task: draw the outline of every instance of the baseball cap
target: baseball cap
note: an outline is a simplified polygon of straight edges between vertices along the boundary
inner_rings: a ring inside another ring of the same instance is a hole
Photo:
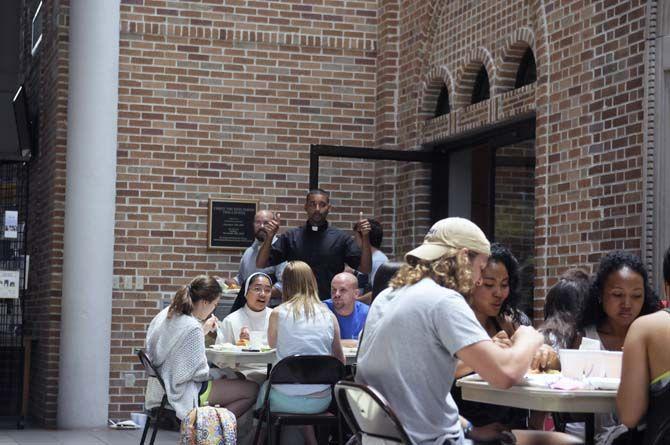
[[[424,238],[423,244],[412,250],[405,255],[406,260],[410,257],[414,257],[421,260],[432,261],[437,259],[455,249],[458,250],[464,248],[479,253],[490,255],[490,243],[481,229],[475,224],[468,219],[457,217],[449,217],[441,220],[435,223],[430,229]]]

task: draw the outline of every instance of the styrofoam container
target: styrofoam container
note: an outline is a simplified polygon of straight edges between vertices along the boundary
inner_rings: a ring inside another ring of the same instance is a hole
[[[622,352],[612,351],[562,349],[558,352],[561,364],[561,372],[563,376],[575,379],[581,379],[585,377],[610,378],[621,378]]]

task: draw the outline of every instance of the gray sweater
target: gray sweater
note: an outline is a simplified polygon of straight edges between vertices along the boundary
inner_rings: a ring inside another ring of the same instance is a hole
[[[209,371],[205,351],[204,334],[200,324],[196,318],[189,315],[176,314],[167,319],[168,307],[159,313],[151,322],[148,329],[146,343],[147,354],[163,379],[165,384],[169,403],[174,408],[179,419],[183,419],[194,408],[198,406],[198,396],[201,384],[209,379]]]

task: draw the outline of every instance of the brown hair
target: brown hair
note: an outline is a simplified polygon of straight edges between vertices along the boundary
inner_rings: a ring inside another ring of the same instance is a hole
[[[409,257],[408,263],[402,266],[389,282],[390,287],[395,289],[414,284],[426,277],[430,278],[441,286],[457,291],[463,295],[468,295],[474,286],[472,279],[472,260],[476,257],[477,253],[473,252],[466,254],[464,250],[450,249],[448,253],[436,260],[432,261],[420,260],[414,257]]]
[[[173,298],[168,311],[168,318],[170,318],[175,314],[181,314],[190,315],[194,309],[194,304],[201,300],[204,300],[211,303],[221,296],[222,289],[217,280],[218,277],[203,275],[199,275],[192,280],[188,285],[184,286],[178,290]]]
[[[306,318],[310,318],[316,314],[317,310],[322,309],[322,304],[319,297],[317,283],[312,270],[309,265],[301,261],[290,261],[287,264],[282,275],[282,286],[284,303],[290,310],[296,320],[303,310]]]

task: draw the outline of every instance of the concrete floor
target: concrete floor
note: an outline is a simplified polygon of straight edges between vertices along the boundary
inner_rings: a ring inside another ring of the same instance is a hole
[[[0,430],[0,445],[116,445],[139,445],[142,430],[123,430],[119,431],[108,429],[82,430],[60,430],[27,429],[23,430]],[[155,445],[176,445],[179,437],[177,432],[158,430]],[[148,437],[145,443],[149,441]]]

